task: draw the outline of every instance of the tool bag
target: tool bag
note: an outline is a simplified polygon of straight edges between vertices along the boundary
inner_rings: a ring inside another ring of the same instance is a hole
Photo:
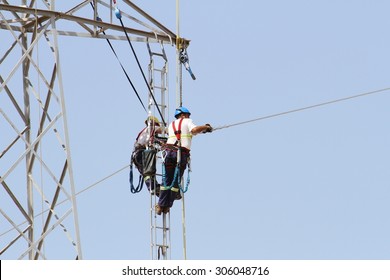
[[[157,150],[153,149],[148,149],[143,151],[142,156],[143,174],[144,178],[146,176],[154,176],[156,173],[156,164]]]

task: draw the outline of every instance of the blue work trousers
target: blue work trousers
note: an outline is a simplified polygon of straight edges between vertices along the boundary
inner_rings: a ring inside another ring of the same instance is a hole
[[[158,204],[162,207],[172,207],[174,201],[180,194],[179,184],[186,168],[190,157],[190,153],[188,149],[181,148],[181,154],[180,171],[176,178],[174,183],[172,184],[175,175],[175,171],[177,166],[177,157],[178,149],[166,149],[166,155],[164,163],[165,171],[165,183],[164,178],[160,189],[160,193],[159,200]]]

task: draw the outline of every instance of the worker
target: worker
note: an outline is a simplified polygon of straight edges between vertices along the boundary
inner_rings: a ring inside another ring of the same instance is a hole
[[[202,133],[212,132],[212,127],[208,124],[196,126],[190,118],[191,113],[186,107],[180,107],[175,110],[175,115],[176,120],[171,123],[168,128],[168,139],[165,148],[165,158],[164,162],[165,172],[165,179],[163,183],[160,187],[160,192],[158,204],[155,206],[155,210],[158,215],[162,213],[168,213],[173,204],[174,200],[181,199],[179,184],[190,158],[191,141],[193,136]],[[180,167],[180,174],[175,178],[175,170]],[[180,162],[178,162],[178,154],[180,151]]]
[[[149,191],[153,194],[156,185],[156,195],[159,195],[159,189],[160,185],[155,178],[155,175],[145,174],[145,168],[143,161],[143,156],[144,152],[147,148],[152,146],[155,141],[155,137],[162,132],[158,118],[153,116],[149,116],[145,121],[146,127],[143,128],[139,133],[134,144],[134,148],[132,154],[132,161],[135,165],[142,176],[145,183]],[[150,127],[148,126],[150,121]]]

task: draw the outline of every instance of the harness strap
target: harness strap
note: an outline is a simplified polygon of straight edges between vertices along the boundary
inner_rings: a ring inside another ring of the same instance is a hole
[[[165,186],[160,186],[161,191],[162,190],[170,190],[174,192],[178,192],[181,190],[184,194],[188,189],[188,187],[190,180],[188,175],[186,187],[184,188],[183,189],[180,183],[180,172],[181,154],[182,152],[187,153],[189,153],[189,150],[181,147],[181,127],[183,119],[184,118],[180,118],[178,126],[178,129],[176,129],[175,121],[172,122],[172,126],[177,140],[174,145],[167,145],[169,150],[170,149],[177,150],[177,162],[176,167],[174,173],[174,177],[170,186],[166,186],[165,179],[165,168],[163,165],[163,181]],[[178,187],[178,188],[174,187],[174,186],[177,181]],[[188,169],[188,174],[189,176],[190,169]]]
[[[172,122],[172,126],[174,131],[174,133],[177,139],[177,142],[175,143],[176,145],[178,141],[180,144],[181,136],[181,128],[183,119],[182,117],[179,121],[178,129],[176,129],[175,122],[175,121]]]
[[[138,140],[141,135],[147,128],[146,126],[145,128],[144,128],[141,130],[136,138],[136,142]]]
[[[155,131],[155,127],[153,125],[151,128],[150,134],[149,136],[152,143],[154,142]],[[148,129],[148,127],[146,127],[142,129],[139,133],[136,138],[136,142],[137,142],[139,138],[144,132],[144,131]]]

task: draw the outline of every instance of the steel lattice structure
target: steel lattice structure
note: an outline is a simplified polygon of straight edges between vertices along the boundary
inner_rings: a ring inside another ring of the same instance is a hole
[[[72,162],[67,124],[67,115],[65,103],[65,95],[61,74],[61,57],[58,44],[58,36],[68,36],[125,40],[124,30],[131,35],[131,41],[156,42],[188,46],[188,40],[181,39],[130,1],[122,1],[122,16],[130,20],[136,27],[121,26],[113,23],[115,7],[115,1],[89,0],[84,1],[22,0],[16,5],[4,0],[0,3],[0,177],[0,256],[7,258],[30,259],[50,259],[53,252],[61,244],[61,259],[82,259],[75,188],[72,171]],[[39,56],[45,56],[44,66],[39,63]],[[138,14],[143,20],[136,19],[129,14]],[[56,2],[60,2],[62,13],[57,10]]]

